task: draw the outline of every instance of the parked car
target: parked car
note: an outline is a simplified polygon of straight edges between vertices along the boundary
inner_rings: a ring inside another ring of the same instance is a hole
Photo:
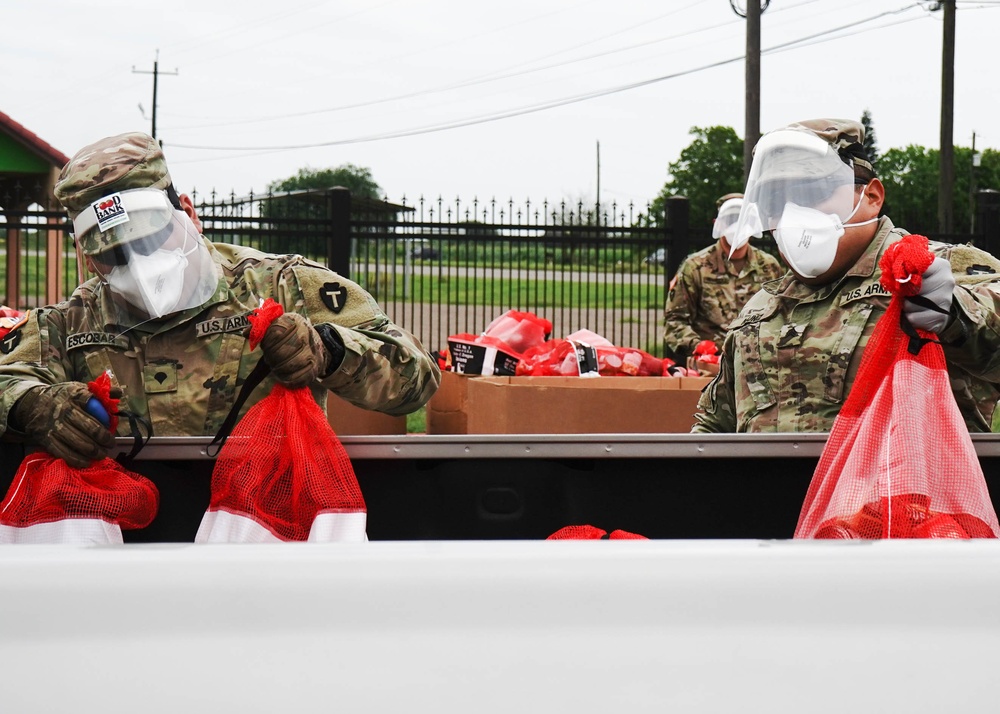
[[[430,259],[438,259],[440,256],[440,252],[427,241],[418,241],[411,249],[410,254],[410,258],[423,260]]]
[[[665,264],[666,258],[665,248],[661,247],[653,253],[643,259],[643,263],[649,265],[655,265],[662,266]]]
[[[439,253],[435,248],[428,246],[423,246],[419,247],[415,247],[410,256],[415,259],[436,259],[440,257]]]

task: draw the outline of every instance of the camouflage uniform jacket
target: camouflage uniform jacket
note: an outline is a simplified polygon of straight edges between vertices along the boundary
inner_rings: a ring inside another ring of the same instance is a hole
[[[749,249],[745,263],[739,271],[727,258],[719,242],[686,257],[671,283],[665,314],[664,344],[668,351],[680,356],[690,356],[700,340],[711,340],[721,347],[726,331],[748,299],[761,288],[762,283],[780,277],[786,271],[774,257],[760,250]]]
[[[693,432],[828,432],[855,378],[864,348],[880,316],[885,312],[891,296],[880,284],[879,260],[887,247],[907,234],[884,216],[868,249],[845,276],[831,284],[813,288],[800,283],[791,274],[765,285],[745,306],[725,339],[719,375],[703,390]],[[957,282],[953,312],[955,318],[940,336],[948,363],[953,393],[970,431],[989,431],[992,413],[1000,393],[994,384],[1000,381],[1000,319],[996,313],[1000,297],[1000,260],[974,247],[930,242],[931,251],[949,260]]]
[[[121,311],[112,302],[105,286],[96,277],[83,284],[64,303],[28,311],[27,319],[0,340],[0,424],[5,432],[13,403],[31,386],[69,381],[89,382],[108,369],[124,394],[121,407],[150,420],[156,436],[215,434],[232,406],[242,383],[260,359],[260,348],[250,352],[248,313],[270,296],[286,309],[306,315],[314,325],[330,324],[346,346],[342,364],[311,389],[325,411],[327,389],[359,407],[400,415],[416,410],[427,401],[439,385],[440,373],[436,363],[413,336],[392,323],[366,291],[321,265],[298,256],[265,254],[249,248],[207,243],[223,275],[215,294],[205,305],[161,319],[129,326],[114,323]],[[270,376],[251,394],[242,412],[269,392],[275,380]],[[118,434],[128,434],[127,420],[121,420]]]

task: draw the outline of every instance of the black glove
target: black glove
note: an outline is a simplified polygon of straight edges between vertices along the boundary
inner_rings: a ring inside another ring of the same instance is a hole
[[[329,369],[330,356],[319,335],[307,318],[297,313],[284,313],[273,320],[260,343],[264,358],[278,381],[290,388],[308,387]]]
[[[106,457],[115,444],[114,435],[100,421],[85,410],[86,405],[92,394],[84,383],[66,382],[58,384],[34,387],[25,393],[16,403],[13,410],[14,421],[31,441],[42,447],[52,456],[63,459],[73,468],[86,468],[93,461]],[[121,397],[121,391],[113,388],[112,398]]]
[[[949,262],[938,255],[923,274],[921,289],[918,295],[930,302],[933,306],[922,305],[909,299],[904,302],[903,310],[912,325],[917,328],[934,333],[941,333],[948,324],[956,281]]]

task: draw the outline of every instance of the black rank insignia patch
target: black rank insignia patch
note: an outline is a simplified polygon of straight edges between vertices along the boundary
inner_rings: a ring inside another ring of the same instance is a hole
[[[344,309],[348,295],[348,290],[338,282],[327,282],[320,289],[320,297],[324,305],[330,310],[335,313],[339,313]]]

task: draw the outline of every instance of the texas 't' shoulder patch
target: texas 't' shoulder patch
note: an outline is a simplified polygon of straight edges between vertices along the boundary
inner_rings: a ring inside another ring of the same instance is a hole
[[[319,296],[322,302],[331,312],[339,314],[345,308],[348,298],[348,289],[340,283],[332,281],[323,284],[319,291]]]
[[[0,353],[7,355],[11,354],[21,342],[22,336],[22,331],[19,329],[11,329],[0,340]]]

